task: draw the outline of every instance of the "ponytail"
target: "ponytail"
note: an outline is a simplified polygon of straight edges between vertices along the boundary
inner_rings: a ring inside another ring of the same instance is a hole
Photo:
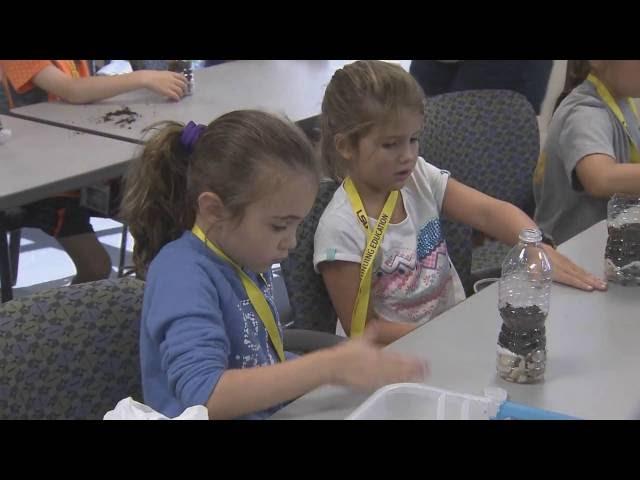
[[[121,215],[128,225],[135,242],[133,257],[137,275],[144,278],[150,262],[165,244],[178,238],[185,229],[191,228],[195,220],[195,208],[187,197],[187,177],[189,166],[189,153],[180,141],[184,126],[176,122],[164,122],[150,126],[149,129],[161,129],[147,141],[140,156],[134,160],[125,178],[125,191],[121,207]]]

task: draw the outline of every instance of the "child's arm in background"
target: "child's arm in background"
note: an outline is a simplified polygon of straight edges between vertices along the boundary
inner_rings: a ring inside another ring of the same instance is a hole
[[[449,177],[443,202],[443,211],[446,216],[452,219],[466,224],[508,245],[517,244],[520,231],[524,228],[537,228],[536,224],[523,212],[518,208],[510,203],[498,200],[465,185]],[[601,280],[583,270],[567,258],[548,245],[542,245],[552,262],[554,280],[583,290],[606,289],[606,284]]]
[[[615,193],[624,193],[640,195],[640,164],[623,164],[617,163],[615,159],[608,155],[602,154],[592,154],[584,157],[578,161],[575,170],[577,176],[582,186],[586,192],[595,197],[602,198],[608,198]]]
[[[379,349],[371,341],[376,334],[373,328],[360,339],[347,341],[335,347],[318,351],[284,362],[273,365],[251,368],[226,370],[220,378],[206,405],[211,419],[232,419],[252,412],[259,411],[298,397],[320,386],[327,384],[335,384],[348,386],[363,390],[373,390],[389,383],[424,380],[428,372],[426,363],[422,360]]]
[[[346,334],[350,335],[352,315],[360,282],[360,264],[346,261],[321,262],[318,267],[328,291],[331,301],[337,313]],[[396,340],[416,328],[419,325],[400,322],[392,322],[374,315],[370,300],[366,324],[368,329],[372,323],[376,323],[376,341],[386,345]]]
[[[78,78],[69,77],[55,66],[51,65],[44,68],[33,77],[32,82],[40,88],[59,97],[72,104],[84,104],[98,101],[141,88],[147,88],[173,100],[179,100],[183,97],[188,85],[184,75],[175,72],[163,71],[141,70],[126,74],[113,76],[98,76]]]

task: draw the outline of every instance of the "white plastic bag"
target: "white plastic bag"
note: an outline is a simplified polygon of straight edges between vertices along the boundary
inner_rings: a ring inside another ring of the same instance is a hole
[[[130,396],[118,402],[115,408],[104,415],[104,420],[170,420],[169,418],[154,410],[150,407],[134,400]],[[208,413],[206,407],[200,405],[187,408],[182,414],[176,417],[172,420],[208,420]]]

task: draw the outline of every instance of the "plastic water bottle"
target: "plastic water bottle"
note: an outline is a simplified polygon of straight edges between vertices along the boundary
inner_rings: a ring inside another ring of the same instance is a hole
[[[545,321],[549,311],[552,270],[548,257],[542,248],[542,234],[538,229],[528,228],[521,231],[518,244],[514,246],[503,262],[499,288],[498,308],[503,322],[498,339],[497,356],[497,369],[500,377],[510,382],[523,383],[533,383],[543,380],[546,362],[546,342]]]
[[[640,196],[616,194],[608,201],[608,216],[607,220],[608,232],[608,237],[605,252],[605,270],[607,279],[611,282],[623,285],[640,286]]]
[[[193,65],[194,65],[192,60],[170,60],[168,63],[168,70],[171,71],[183,74],[188,83],[188,90],[185,95],[192,95],[194,91],[195,85],[193,71],[194,70]]]

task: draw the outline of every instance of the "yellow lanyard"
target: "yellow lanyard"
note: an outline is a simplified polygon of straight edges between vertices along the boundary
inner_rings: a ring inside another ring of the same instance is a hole
[[[362,258],[360,272],[360,283],[352,315],[351,328],[351,337],[355,338],[363,335],[367,315],[370,296],[371,282],[373,269],[372,264],[381,245],[384,234],[388,226],[398,198],[398,191],[392,191],[388,196],[374,229],[369,228],[366,212],[360,197],[351,179],[347,177],[344,182],[344,187],[354,212],[367,233],[367,241]]]
[[[595,87],[598,94],[622,125],[629,139],[631,146],[631,154],[630,163],[640,163],[640,153],[638,150],[638,145],[636,145],[630,132],[628,124],[621,110],[613,97],[605,85],[593,74],[589,74],[587,78]],[[640,118],[636,107],[633,101],[629,98],[626,98],[635,117],[640,124]]]
[[[80,76],[76,65],[75,60],[69,60],[67,61],[71,71],[71,74],[72,78],[79,78]]]
[[[243,270],[232,260],[214,244],[207,239],[203,231],[198,225],[194,225],[192,232],[196,237],[205,243],[213,252],[233,266],[240,278],[251,304],[263,323],[267,331],[280,360],[284,362],[285,358],[283,344],[273,313],[263,293]]]

